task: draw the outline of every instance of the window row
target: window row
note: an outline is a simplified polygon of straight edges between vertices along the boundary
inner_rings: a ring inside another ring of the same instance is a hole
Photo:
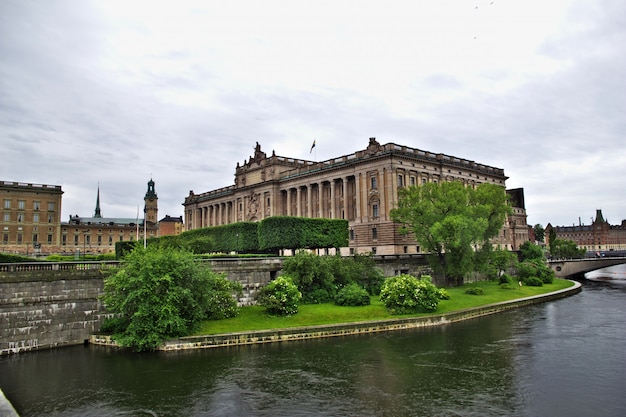
[[[8,222],[15,221],[21,223],[26,221],[26,217],[25,213],[16,213],[4,212],[2,218],[4,222]],[[42,217],[40,213],[32,213],[32,222],[37,223],[41,222]],[[47,223],[55,223],[55,215],[51,213],[47,215]]]
[[[17,209],[22,210],[26,210],[26,200],[17,200]],[[4,199],[4,209],[12,209],[12,199]],[[32,209],[36,211],[41,210],[41,201],[33,201]],[[56,206],[55,202],[47,202],[48,211],[54,211]]]

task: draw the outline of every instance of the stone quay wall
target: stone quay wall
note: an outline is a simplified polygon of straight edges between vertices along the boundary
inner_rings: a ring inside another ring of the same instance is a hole
[[[40,262],[9,264],[0,264],[0,355],[5,355],[66,345],[82,344],[89,340],[91,335],[99,330],[104,319],[110,317],[99,298],[102,293],[105,274],[119,268],[121,263],[117,261],[93,262],[79,262],[58,263]],[[253,305],[256,292],[280,274],[283,258],[221,258],[201,261],[207,264],[216,272],[225,274],[228,279],[239,282],[243,288],[243,295],[238,301],[240,305]],[[428,272],[425,260],[421,256],[399,255],[375,256],[376,264],[383,269],[385,276],[407,273],[418,275]]]
[[[110,261],[108,262],[77,262],[55,263],[42,262],[7,264],[0,264],[0,355],[5,355],[66,345],[86,344],[92,334],[99,330],[104,319],[110,316],[99,298],[103,291],[105,273],[120,267],[120,262]],[[243,287],[243,295],[238,301],[240,305],[248,305],[253,303],[255,294],[259,289],[277,276],[282,266],[282,258],[234,259],[209,260],[201,261],[209,266],[216,272],[225,274],[228,279],[241,283]]]
[[[57,271],[33,271],[29,273],[0,274],[0,355],[10,354],[65,345],[81,344],[88,340],[91,333],[97,331],[107,314],[98,297],[102,293],[103,285],[102,271],[98,269],[93,270]]]

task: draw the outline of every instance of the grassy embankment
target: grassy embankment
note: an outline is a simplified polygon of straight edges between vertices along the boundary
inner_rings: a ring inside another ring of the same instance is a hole
[[[415,317],[440,314],[505,301],[547,293],[573,286],[571,281],[555,279],[553,283],[538,287],[523,286],[510,289],[502,289],[497,282],[484,282],[468,284],[464,286],[446,289],[450,296],[450,300],[442,300],[434,313],[422,313],[407,315],[391,315],[377,296],[373,297],[370,305],[361,307],[347,307],[337,306],[331,303],[314,305],[301,305],[297,314],[286,317],[279,317],[267,315],[261,306],[252,306],[242,307],[238,316],[234,318],[216,321],[206,321],[195,335],[219,334],[255,330],[272,329],[354,322],[390,319],[404,317]],[[464,292],[471,287],[481,287],[484,291],[484,295],[471,295]]]

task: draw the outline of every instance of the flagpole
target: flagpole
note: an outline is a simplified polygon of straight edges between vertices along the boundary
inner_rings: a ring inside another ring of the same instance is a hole
[[[137,205],[136,225],[136,241],[140,240],[139,239],[139,230],[138,217],[139,209]]]

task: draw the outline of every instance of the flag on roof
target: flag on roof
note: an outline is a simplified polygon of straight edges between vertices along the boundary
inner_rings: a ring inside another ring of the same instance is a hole
[[[316,145],[316,141],[314,140],[310,150],[310,154],[311,153],[313,149]]]

